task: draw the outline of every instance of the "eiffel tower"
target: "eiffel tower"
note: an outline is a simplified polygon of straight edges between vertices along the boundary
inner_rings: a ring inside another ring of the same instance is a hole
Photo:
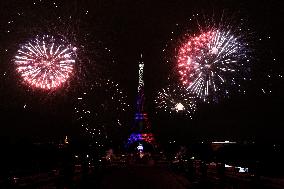
[[[148,119],[148,115],[144,110],[144,103],[145,99],[144,94],[144,85],[143,74],[144,64],[142,59],[142,55],[141,53],[141,58],[139,62],[139,72],[138,89],[138,93],[136,103],[136,111],[134,120],[134,124],[132,129],[132,133],[128,139],[127,144],[126,146],[128,150],[150,151],[154,151],[157,147],[154,137],[151,131],[151,125],[149,120]]]

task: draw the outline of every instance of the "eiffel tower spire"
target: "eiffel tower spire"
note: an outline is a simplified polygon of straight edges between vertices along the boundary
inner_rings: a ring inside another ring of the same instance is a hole
[[[143,76],[144,68],[144,63],[142,57],[143,59],[142,53],[141,56],[141,60],[139,62],[139,73],[138,88],[138,94],[141,90],[142,89],[143,91],[144,87],[144,80]]]
[[[144,69],[144,65],[142,54],[141,55],[141,60],[139,62],[139,70],[138,75],[139,73],[138,84],[138,88],[137,105],[137,113],[142,113],[144,108],[144,80],[143,75]]]

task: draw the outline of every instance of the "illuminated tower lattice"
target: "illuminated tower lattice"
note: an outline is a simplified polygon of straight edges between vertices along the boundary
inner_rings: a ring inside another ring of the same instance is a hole
[[[127,148],[130,149],[135,149],[139,146],[143,146],[144,151],[149,151],[154,150],[157,146],[153,135],[151,132],[151,127],[150,122],[149,122],[147,113],[144,110],[144,99],[145,101],[144,92],[144,85],[143,74],[144,64],[142,60],[142,53],[141,55],[141,59],[139,63],[139,73],[138,88],[138,92],[136,104],[136,110],[133,128],[132,127],[133,131],[132,133],[128,139],[127,144]]]

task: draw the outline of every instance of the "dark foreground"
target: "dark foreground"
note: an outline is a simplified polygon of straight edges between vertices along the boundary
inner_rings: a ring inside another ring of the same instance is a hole
[[[105,189],[120,188],[128,189],[132,188],[143,189],[154,189],[158,188],[181,189],[188,188],[190,185],[189,181],[183,177],[173,173],[167,170],[159,168],[151,167],[135,166],[137,167],[128,167],[128,168],[112,170],[105,175],[100,185],[100,187]]]
[[[183,189],[187,188],[198,189],[271,189],[279,187],[270,186],[259,181],[251,180],[244,180],[235,178],[235,179],[227,177],[209,176],[204,177],[201,175],[187,175],[180,173],[167,169],[159,167],[136,166],[119,169],[115,169],[111,170],[105,174],[99,186],[101,188],[108,189],[121,188],[126,189],[130,188],[145,189],[154,189],[158,188],[169,189]]]
[[[87,173],[82,172],[72,175],[72,179],[69,174],[69,176],[58,175],[58,176],[34,177],[34,182],[28,183],[23,182],[13,187],[6,186],[0,188],[27,188],[50,189],[66,189],[70,188],[79,189],[85,188],[120,189],[118,188],[126,189],[130,188],[141,189],[161,188],[162,189],[236,189],[270,189],[283,188],[280,186],[276,186],[271,183],[264,183],[260,180],[237,178],[229,177],[225,175],[221,177],[217,175],[205,175],[194,173],[187,174],[175,170],[170,167],[165,166],[133,165],[129,165],[127,166],[113,166],[104,168],[97,171],[90,171]]]

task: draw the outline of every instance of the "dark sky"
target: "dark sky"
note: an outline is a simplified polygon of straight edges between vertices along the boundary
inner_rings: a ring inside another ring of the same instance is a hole
[[[236,96],[216,104],[204,104],[199,107],[192,121],[182,115],[170,116],[162,114],[154,114],[154,106],[153,101],[156,91],[165,86],[167,77],[169,73],[162,50],[169,41],[172,32],[177,24],[186,25],[187,20],[195,13],[211,14],[212,10],[216,12],[224,11],[236,15],[236,19],[245,19],[254,32],[255,39],[264,38],[264,43],[256,42],[254,48],[258,68],[273,74],[283,73],[283,33],[282,29],[284,4],[280,1],[240,1],[226,0],[217,1],[203,0],[195,1],[187,0],[167,1],[163,0],[149,1],[144,0],[82,1],[69,0],[61,1],[38,0],[30,1],[0,1],[0,79],[0,120],[0,135],[8,137],[26,137],[47,136],[76,135],[78,128],[74,123],[73,106],[78,84],[72,89],[72,84],[67,91],[61,90],[55,93],[42,93],[22,86],[14,72],[11,63],[11,58],[19,42],[37,31],[43,20],[56,24],[55,18],[72,16],[78,21],[72,25],[80,27],[77,34],[89,33],[92,37],[89,38],[100,42],[112,51],[112,56],[115,60],[115,65],[105,65],[104,69],[113,74],[114,78],[119,82],[129,97],[129,105],[134,106],[136,93],[139,55],[143,53],[145,65],[145,89],[148,111],[152,122],[154,132],[159,140],[177,139],[183,142],[192,139],[196,140],[211,139],[223,140],[227,139],[240,140],[244,139],[261,140],[282,140],[282,127],[284,126],[282,117],[283,97],[283,81],[276,76],[271,82],[261,78],[255,81],[252,92],[246,95]],[[261,85],[272,90],[272,94],[263,94],[259,89]],[[15,21],[11,27],[7,22],[11,20]],[[133,117],[130,110],[129,119]],[[18,17],[18,13],[26,15]],[[86,41],[86,46],[91,42]]]

